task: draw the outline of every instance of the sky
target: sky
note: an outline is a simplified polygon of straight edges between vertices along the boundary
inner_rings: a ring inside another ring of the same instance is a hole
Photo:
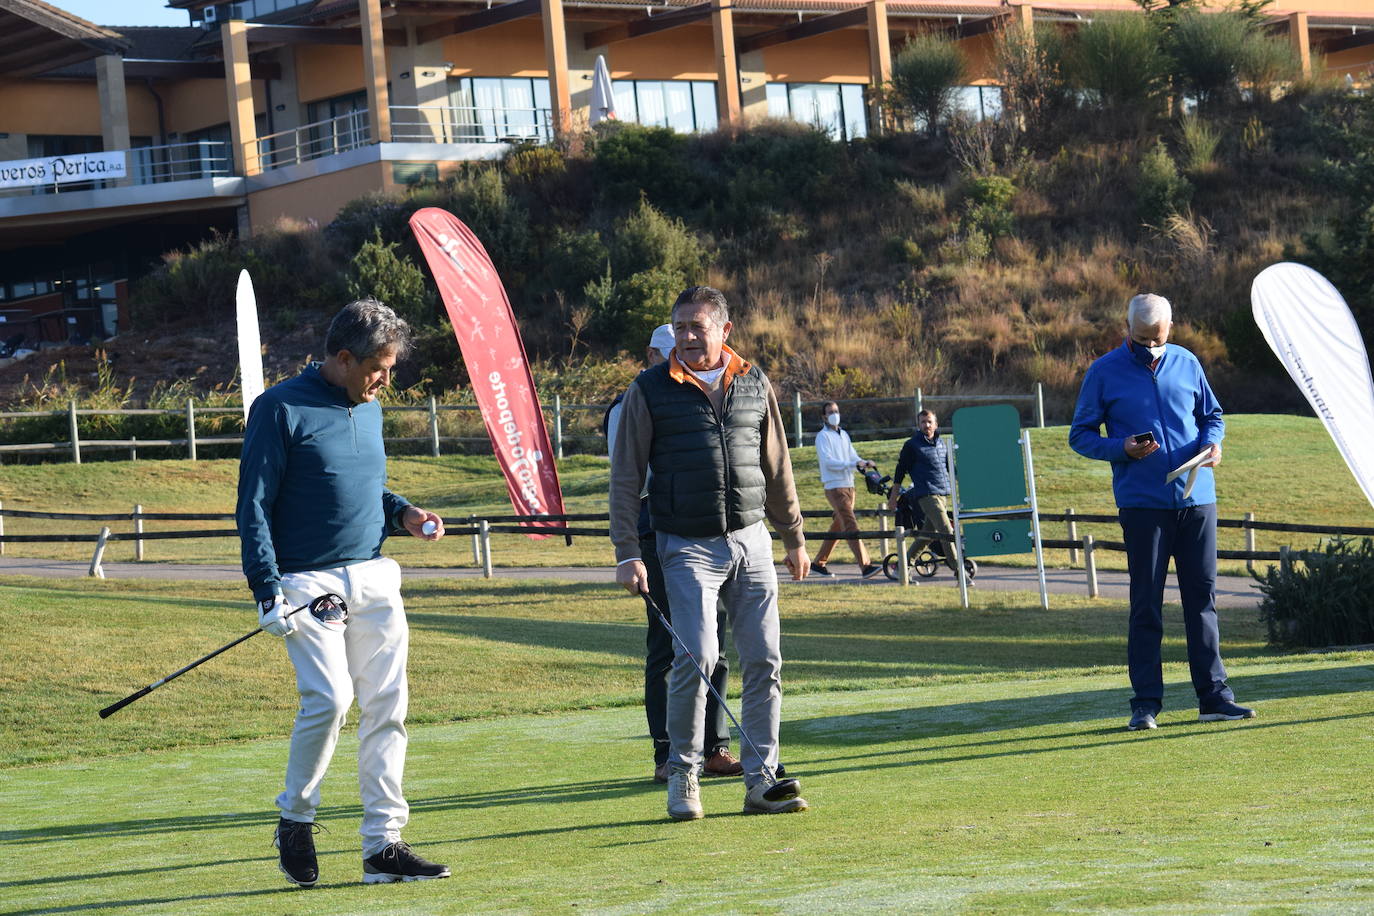
[[[142,25],[189,26],[190,22],[186,11],[169,9],[165,6],[166,0],[47,0],[53,5],[98,25],[116,26],[121,25]]]

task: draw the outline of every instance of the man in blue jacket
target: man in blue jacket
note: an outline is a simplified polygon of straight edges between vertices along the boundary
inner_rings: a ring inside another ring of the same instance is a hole
[[[1145,294],[1130,299],[1127,315],[1128,336],[1122,346],[1093,362],[1083,381],[1070,432],[1070,447],[1085,457],[1111,462],[1114,492],[1127,553],[1130,588],[1128,664],[1132,690],[1130,730],[1154,729],[1164,700],[1161,656],[1163,591],[1170,558],[1174,559],[1183,612],[1191,678],[1198,699],[1200,722],[1254,718],[1254,711],[1236,704],[1220,654],[1214,595],[1216,572],[1216,512],[1213,468],[1220,463],[1224,426],[1221,409],[1194,354],[1167,341],[1172,326],[1170,302],[1159,295]],[[1166,483],[1168,473],[1204,451],[1208,454],[1187,494],[1187,474]]]
[[[406,748],[408,627],[401,599],[399,565],[380,554],[383,540],[395,531],[436,542],[445,533],[440,517],[412,505],[387,489],[381,408],[375,399],[410,342],[410,328],[386,306],[370,298],[349,304],[334,319],[326,336],[326,359],[264,392],[251,406],[242,451],[236,515],[240,536],[243,570],[259,606],[261,628],[282,638],[295,671],[300,703],[291,738],[284,788],[276,800],[281,815],[275,836],[281,870],[296,886],[312,887],[319,878],[313,837],[321,784],[355,693],[360,710],[358,775],[363,807],[363,879],[367,884],[449,877],[450,868],[421,859],[400,839],[409,811],[401,790]],[[344,597],[348,613],[288,613],[326,592]]]
[[[933,539],[930,534],[954,535],[949,519],[946,498],[952,494],[947,465],[947,445],[938,433],[938,418],[932,410],[924,409],[918,413],[918,433],[904,443],[898,458],[888,499],[888,509],[895,509],[902,495],[906,496],[908,504],[918,506],[924,519],[920,532],[908,549],[908,557],[916,558]],[[942,541],[945,565],[957,572],[953,543]],[[901,491],[901,483],[909,472],[912,486],[904,495]]]

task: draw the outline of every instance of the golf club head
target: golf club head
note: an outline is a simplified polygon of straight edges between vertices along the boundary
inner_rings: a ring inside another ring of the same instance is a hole
[[[777,780],[762,796],[769,801],[780,801],[800,796],[800,780],[793,778]]]

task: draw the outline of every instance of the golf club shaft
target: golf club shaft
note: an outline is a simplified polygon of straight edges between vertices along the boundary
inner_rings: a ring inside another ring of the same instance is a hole
[[[729,707],[724,698],[715,687],[695,656],[674,630],[669,621],[647,591],[640,593],[650,611],[656,615],[665,629],[683,650],[691,661],[695,670],[737,729],[741,737],[750,747],[762,762],[766,760]]]
[[[99,711],[99,718],[106,718],[123,708],[176,678],[262,632],[263,628],[259,627],[151,684],[144,687],[130,695]],[[285,617],[289,617],[311,606],[307,604],[290,611]]]

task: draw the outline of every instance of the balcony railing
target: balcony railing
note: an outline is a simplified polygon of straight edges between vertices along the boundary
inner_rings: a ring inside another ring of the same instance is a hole
[[[530,142],[547,143],[552,139],[551,110],[546,108],[444,107],[435,106],[391,106],[393,142],[475,143]]]
[[[126,150],[126,178],[118,179],[47,184],[0,191],[0,196],[7,197],[66,193],[131,185],[146,185],[232,175],[232,165],[227,142],[202,140],[172,144],[142,147]]]
[[[328,119],[285,130],[259,138],[258,147],[262,170],[270,170],[352,150],[368,145],[372,142],[368,111],[359,110]]]

